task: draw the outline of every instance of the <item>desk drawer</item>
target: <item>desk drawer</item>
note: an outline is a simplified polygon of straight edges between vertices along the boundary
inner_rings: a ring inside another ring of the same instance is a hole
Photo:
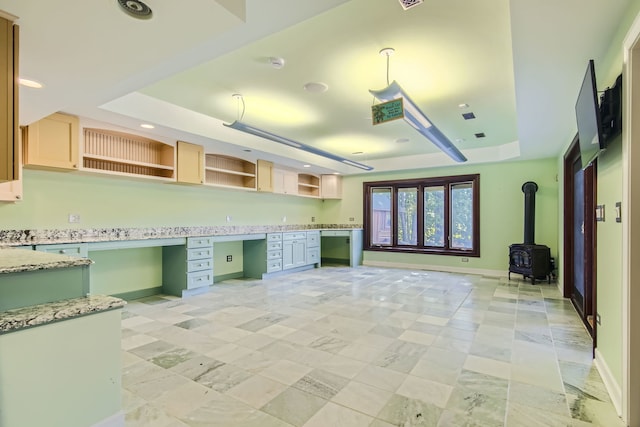
[[[213,245],[213,238],[209,236],[210,237],[193,237],[187,238],[187,247],[188,249],[193,248],[212,247]]]
[[[282,242],[280,241],[276,241],[278,242],[271,242],[267,243],[267,249],[268,251],[277,250],[281,250],[282,248]]]
[[[320,242],[320,234],[317,230],[312,232],[307,232],[307,247],[315,247],[319,246]]]
[[[332,237],[342,236],[349,237],[351,233],[349,230],[322,230],[321,232],[321,236]]]
[[[307,264],[315,264],[319,262],[320,260],[320,252],[318,247],[314,248],[308,249],[307,254]]]
[[[282,251],[280,250],[277,250],[273,251],[268,251],[267,254],[267,259],[270,260],[277,259],[281,259],[282,257]]]
[[[187,273],[187,289],[191,289],[198,288],[206,286],[209,286],[213,284],[213,270],[204,271],[191,273]]]
[[[50,253],[65,255],[74,257],[87,258],[88,256],[88,246],[85,242],[80,244],[68,244],[46,245],[36,245],[34,250]]]
[[[213,258],[213,247],[204,247],[202,248],[195,248],[187,249],[187,260],[209,259]]]
[[[187,262],[187,272],[190,272],[206,270],[211,270],[213,267],[213,261],[210,259],[204,259],[200,260],[192,260]]]
[[[282,260],[280,259],[277,259],[273,260],[268,260],[267,263],[267,273],[275,272],[277,271],[281,271],[282,269]]]
[[[269,233],[271,234],[267,234],[267,241],[270,242],[277,241],[281,241],[282,239],[282,233]]]
[[[307,236],[305,232],[294,232],[290,233],[283,233],[283,240],[305,240]]]

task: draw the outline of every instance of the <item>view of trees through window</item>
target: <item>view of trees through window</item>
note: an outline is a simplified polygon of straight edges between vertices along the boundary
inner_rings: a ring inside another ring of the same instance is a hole
[[[479,238],[478,234],[479,214],[479,175],[474,175],[446,177],[372,183],[365,183],[365,230],[367,238],[366,247],[370,249],[451,254],[463,254],[471,256],[479,256]]]

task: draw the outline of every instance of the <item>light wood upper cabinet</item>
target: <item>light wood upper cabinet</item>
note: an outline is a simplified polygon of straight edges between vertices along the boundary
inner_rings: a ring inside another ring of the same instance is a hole
[[[273,192],[273,163],[268,161],[258,159],[257,162],[257,191],[262,192]]]
[[[218,154],[205,154],[205,185],[256,191],[256,164],[244,159]]]
[[[302,173],[298,173],[298,195],[301,195],[311,197],[320,197],[320,177],[310,174]]]
[[[179,141],[177,143],[177,182],[181,183],[198,184],[204,184],[204,147],[200,145]]]
[[[297,172],[285,169],[274,167],[273,170],[273,192],[282,194],[297,195],[298,193],[298,176]]]
[[[23,128],[24,162],[25,167],[71,170],[78,170],[79,142],[79,119],[75,116],[59,113],[55,113]]]
[[[175,182],[176,149],[173,145],[133,134],[104,129],[84,128],[83,132],[84,136],[82,162],[82,171],[101,173],[124,177],[137,177],[141,178]]]
[[[4,13],[0,13],[0,57],[0,182],[19,180],[19,158],[18,125],[18,90],[17,83],[19,74],[18,69],[19,59],[18,55],[19,49],[19,27],[13,23],[14,17]]]
[[[342,199],[342,176],[338,175],[321,175],[321,197],[324,199]]]

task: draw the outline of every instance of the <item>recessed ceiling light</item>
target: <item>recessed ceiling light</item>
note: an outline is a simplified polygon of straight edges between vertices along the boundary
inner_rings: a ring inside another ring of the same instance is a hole
[[[325,83],[321,82],[310,82],[308,83],[307,83],[303,86],[306,91],[310,93],[322,93],[327,91],[329,86]]]
[[[399,138],[394,141],[397,143],[406,143],[410,141],[410,139],[408,138]]]
[[[309,168],[312,166],[308,164],[304,164],[303,167],[305,168]]]
[[[334,175],[340,175],[340,172],[333,172]]]
[[[43,87],[43,84],[35,80],[24,78],[19,78],[19,84],[26,87],[39,89]]]
[[[283,58],[279,57],[270,57],[269,60],[270,65],[274,68],[276,69],[280,69],[284,67],[285,61]]]
[[[147,129],[154,129],[155,127],[154,125],[145,123],[143,124],[141,124],[140,127]]]
[[[470,107],[469,106],[469,105],[465,103],[462,103],[458,104],[458,107],[462,109]]]

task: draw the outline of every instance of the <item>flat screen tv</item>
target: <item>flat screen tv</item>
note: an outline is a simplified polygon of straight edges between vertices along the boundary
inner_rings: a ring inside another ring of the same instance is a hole
[[[594,61],[590,60],[579,92],[575,107],[577,125],[582,169],[586,168],[606,147],[606,142],[603,136],[595,75]]]

